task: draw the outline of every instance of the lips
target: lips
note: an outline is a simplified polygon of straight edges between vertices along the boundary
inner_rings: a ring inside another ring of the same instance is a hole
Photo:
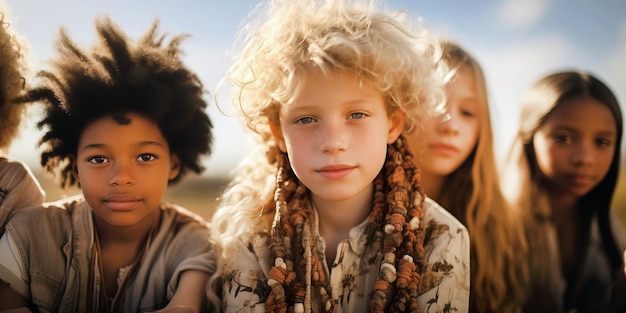
[[[356,167],[348,165],[331,165],[325,166],[316,171],[324,178],[334,180],[343,178],[353,172]]]
[[[433,143],[428,145],[429,149],[434,152],[443,155],[453,155],[457,153],[458,153],[459,149],[455,146],[450,144],[442,143]]]
[[[125,211],[132,210],[137,204],[137,203],[141,202],[141,199],[135,196],[126,194],[116,194],[106,197],[104,200],[105,205],[111,209],[115,211]]]
[[[570,176],[569,174],[571,181],[575,184],[573,185],[582,186],[587,186],[595,183],[595,178],[593,175],[581,174],[571,174]]]

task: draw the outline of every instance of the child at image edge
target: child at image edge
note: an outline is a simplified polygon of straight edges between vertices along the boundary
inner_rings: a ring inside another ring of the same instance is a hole
[[[617,98],[605,83],[589,72],[577,70],[567,70],[551,73],[541,78],[526,92],[522,100],[519,127],[506,163],[503,188],[516,209],[521,211],[529,245],[528,261],[531,277],[531,287],[523,312],[626,312],[623,298],[626,297],[623,256],[626,246],[626,231],[611,210],[611,202],[616,189],[620,166],[621,143],[623,135],[623,115]]]
[[[212,123],[205,112],[202,83],[179,61],[181,35],[167,43],[157,30],[157,23],[136,43],[131,42],[107,17],[95,22],[100,42],[90,51],[81,50],[62,30],[58,47],[60,55],[52,64],[54,69],[40,74],[45,83],[39,88],[33,89],[20,101],[45,103],[44,117],[38,125],[47,130],[40,143],[47,145],[41,156],[42,163],[50,173],[57,169],[62,187],[79,185],[82,195],[35,207],[19,210],[7,223],[6,232],[0,241],[0,311],[20,308],[40,312],[120,312],[175,311],[198,312],[206,310],[206,284],[216,265],[208,224],[200,217],[176,205],[162,202],[168,184],[176,182],[189,171],[202,172],[199,156],[210,153]]]
[[[277,1],[268,2],[257,24],[246,25],[247,41],[229,73],[229,79],[234,85],[234,101],[246,118],[247,125],[255,132],[256,147],[242,163],[222,199],[213,221],[216,240],[221,244],[220,267],[223,310],[227,312],[440,312],[445,310],[467,313],[470,281],[469,240],[466,228],[443,208],[423,195],[413,158],[401,133],[404,127],[417,127],[420,115],[443,102],[443,68],[439,68],[440,47],[428,32],[412,32],[405,13],[387,13],[369,2]]]
[[[26,105],[13,103],[13,99],[21,95],[24,90],[25,73],[27,69],[27,63],[25,58],[26,44],[9,28],[10,24],[5,8],[0,7],[0,146],[0,151],[6,152],[17,135],[22,120],[25,115]],[[4,232],[4,225],[12,212],[23,207],[42,204],[45,194],[38,182],[26,165],[20,161],[10,159],[5,156],[0,155],[0,237]]]

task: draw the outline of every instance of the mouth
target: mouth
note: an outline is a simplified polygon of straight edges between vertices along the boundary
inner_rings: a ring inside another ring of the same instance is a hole
[[[344,178],[357,168],[356,166],[344,165],[328,165],[330,166],[325,166],[315,171],[325,178],[333,180],[338,179]]]
[[[106,197],[104,200],[105,205],[112,210],[117,211],[128,211],[133,209],[136,205],[142,201],[141,199],[137,197],[132,195],[122,194],[116,194]]]
[[[441,143],[433,143],[428,145],[429,149],[434,152],[439,154],[446,155],[453,155],[457,153],[458,153],[459,149],[455,146],[449,144]]]
[[[593,175],[575,174],[571,174],[570,177],[575,186],[587,186],[595,183],[595,179]]]

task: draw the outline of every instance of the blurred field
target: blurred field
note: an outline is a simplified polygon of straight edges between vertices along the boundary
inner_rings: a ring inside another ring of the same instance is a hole
[[[188,176],[177,184],[169,187],[165,200],[177,203],[202,216],[206,219],[210,219],[215,209],[216,199],[228,182],[228,178],[213,178]],[[623,225],[626,227],[626,160],[623,160],[621,173],[613,203],[613,208]],[[46,191],[46,201],[54,201],[60,199],[65,196],[77,194],[81,191],[74,189],[63,191],[53,182],[52,178],[39,172],[34,172]]]

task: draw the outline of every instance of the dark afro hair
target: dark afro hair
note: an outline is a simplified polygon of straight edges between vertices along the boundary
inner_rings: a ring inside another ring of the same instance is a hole
[[[176,182],[189,170],[199,174],[204,170],[200,157],[211,153],[212,131],[213,126],[205,111],[207,104],[203,98],[205,90],[197,75],[185,67],[179,57],[182,53],[178,46],[187,35],[178,35],[165,43],[166,34],[158,35],[158,21],[135,43],[128,39],[124,32],[106,17],[95,20],[99,41],[90,51],[81,50],[69,37],[62,27],[57,47],[60,56],[52,61],[52,70],[40,71],[38,75],[43,81],[43,85],[30,90],[19,102],[42,102],[45,106],[43,119],[37,124],[40,129],[47,128],[38,145],[46,145],[41,155],[41,164],[48,172],[60,174],[60,184],[64,188],[78,184],[72,173],[71,157],[76,155],[80,136],[88,124],[102,117],[111,116],[121,124],[126,123],[126,114],[133,113],[149,118],[158,126],[169,145],[170,151],[178,156],[181,162],[180,174],[169,183]]]

